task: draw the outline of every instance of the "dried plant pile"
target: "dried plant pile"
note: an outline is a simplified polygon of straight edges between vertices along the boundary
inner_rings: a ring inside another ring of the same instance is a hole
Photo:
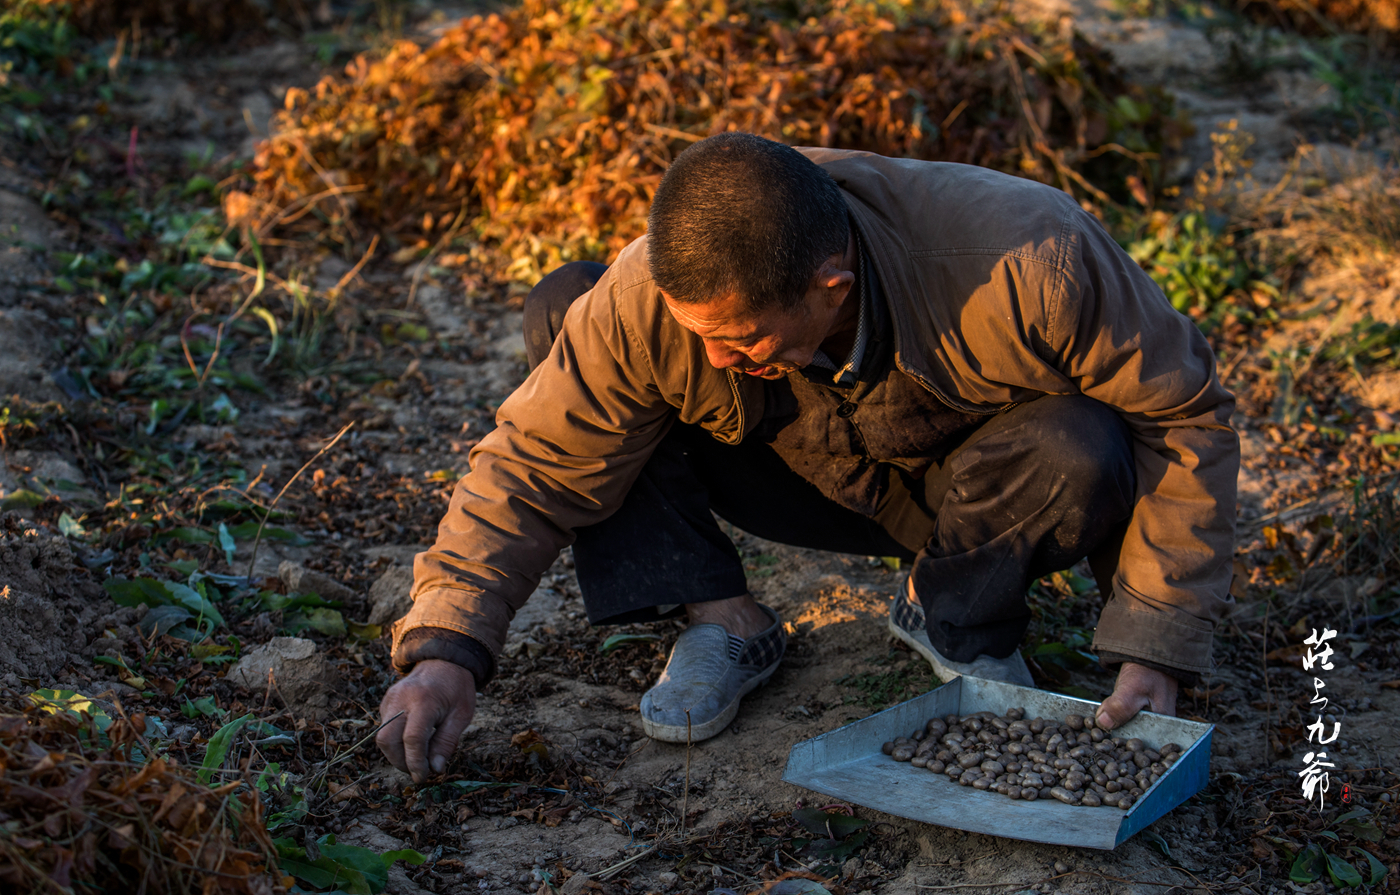
[[[605,256],[642,232],[651,195],[671,157],[698,138],[728,130],[752,131],[795,145],[833,146],[991,166],[1104,199],[1084,176],[1085,165],[1133,156],[1132,173],[1174,136],[1175,121],[1163,115],[1157,98],[1137,94],[1116,75],[1106,58],[1073,33],[1052,33],[1015,22],[996,5],[930,0],[913,9],[832,0],[799,21],[781,18],[775,7],[739,0],[695,4],[670,0],[611,0],[605,3],[526,0],[518,10],[468,18],[427,49],[403,41],[381,58],[358,57],[340,77],[324,79],[312,92],[290,91],[279,131],[256,155],[254,192],[265,233],[274,225],[317,230],[358,213],[401,234],[422,229],[424,238],[470,219],[479,239],[497,241],[521,278],[562,259]]]
[[[77,886],[89,891],[163,893],[205,892],[271,895],[278,882],[264,870],[272,849],[256,798],[232,796],[240,781],[214,790],[199,784],[185,771],[161,758],[140,762],[144,720],[140,717],[114,719],[104,733],[97,718],[107,721],[105,714],[80,715],[68,710],[49,712],[31,706],[19,714],[0,715],[0,888],[12,893],[71,892]]]

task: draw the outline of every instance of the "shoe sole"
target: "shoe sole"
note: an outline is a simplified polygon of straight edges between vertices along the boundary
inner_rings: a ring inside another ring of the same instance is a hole
[[[768,681],[781,663],[778,661],[743,684],[735,697],[717,716],[706,722],[687,726],[667,725],[654,722],[642,715],[643,730],[650,738],[663,742],[684,744],[699,742],[716,736],[728,726],[737,714],[740,702],[743,697]]]
[[[909,646],[930,664],[938,678],[945,683],[949,681],[954,677],[961,676],[961,672],[950,669],[937,659],[928,643],[922,642],[916,637],[898,626],[891,615],[887,615],[887,627],[891,634]]]
[[[921,640],[898,626],[894,621],[892,616],[887,616],[887,628],[895,637],[911,647],[930,664],[936,675],[945,683],[956,677],[962,676],[963,672],[952,669],[943,664],[932,652],[931,644]],[[1000,682],[1034,689],[1035,686],[1028,669],[1022,664],[1029,682],[1015,681],[1000,681]]]

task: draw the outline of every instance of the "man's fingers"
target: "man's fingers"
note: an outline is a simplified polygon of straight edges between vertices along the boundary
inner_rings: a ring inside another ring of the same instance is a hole
[[[395,719],[382,726],[376,737],[376,744],[389,762],[395,767],[401,770],[407,770],[403,744],[403,731],[406,725],[407,714],[399,712],[396,707],[387,698],[381,706],[381,716]]]
[[[1178,685],[1174,678],[1162,672],[1134,663],[1129,662],[1123,664],[1119,672],[1112,695],[1103,702],[1096,713],[1096,723],[1105,730],[1111,730],[1128,721],[1140,711],[1149,708],[1159,714],[1175,715],[1175,703]]]
[[[470,710],[463,710],[460,706],[454,708],[437,728],[433,736],[428,752],[430,765],[434,774],[442,774],[446,769],[447,761],[451,756],[463,731],[470,722],[472,714]]]
[[[427,710],[422,705],[408,716],[403,733],[402,739],[407,769],[415,783],[421,783],[429,776],[428,747],[440,720],[440,713]]]
[[[1110,731],[1130,719],[1142,709],[1148,707],[1149,701],[1146,696],[1140,693],[1123,694],[1117,687],[1114,694],[1103,701],[1096,715],[1096,725],[1103,729]]]

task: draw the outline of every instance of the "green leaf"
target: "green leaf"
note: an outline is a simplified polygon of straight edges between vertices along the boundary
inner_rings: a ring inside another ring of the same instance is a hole
[[[1317,880],[1322,876],[1326,862],[1326,857],[1321,848],[1315,844],[1309,843],[1296,857],[1289,874],[1289,879],[1296,883],[1305,884],[1311,883]]]
[[[221,768],[239,731],[255,718],[251,712],[226,723],[210,737],[204,759],[196,775],[199,782],[207,785],[215,771]]]
[[[66,537],[78,539],[85,537],[87,533],[83,526],[69,514],[65,512],[60,515],[58,522],[58,527],[61,533]]]
[[[104,732],[112,725],[112,718],[102,709],[94,704],[90,698],[71,690],[38,689],[28,695],[28,699],[42,710],[54,714],[64,713],[80,720],[84,716],[92,718],[100,732]]]
[[[647,634],[615,634],[608,637],[599,648],[599,652],[605,654],[624,644],[634,642],[656,641],[660,639],[659,635]]]
[[[1332,855],[1326,855],[1328,875],[1336,885],[1348,888],[1356,887],[1362,885],[1362,879],[1360,874],[1350,862]]]
[[[264,591],[259,594],[259,599],[268,609],[277,610],[288,610],[309,607],[322,607],[337,608],[341,606],[341,602],[327,600],[314,593],[296,593],[283,595],[270,591]]]
[[[288,529],[274,526],[265,526],[262,532],[262,538],[283,541],[296,546],[307,546],[311,541]],[[259,523],[255,521],[247,521],[230,528],[231,534],[239,540],[250,540],[257,536]]]
[[[375,624],[363,624],[353,621],[347,621],[346,624],[351,638],[357,641],[366,642],[377,640],[383,635],[382,626]]]
[[[231,647],[209,643],[193,645],[190,649],[190,656],[198,661],[206,662],[212,658],[222,656],[231,651]]]
[[[190,612],[182,607],[165,605],[151,608],[138,622],[138,626],[142,633],[148,637],[154,634],[166,634],[170,633],[184,622],[194,617]]]
[[[181,708],[182,714],[189,718],[194,718],[201,715],[207,717],[219,717],[227,712],[219,709],[212,696],[204,696],[192,701],[187,698],[184,704]]]
[[[304,611],[304,617],[311,628],[323,634],[330,636],[345,636],[347,632],[346,625],[342,615],[338,610],[329,608],[312,608]]]
[[[280,338],[278,321],[267,309],[260,307],[253,307],[250,312],[262,319],[269,329],[271,340],[269,352],[262,365],[267,366],[275,357],[280,346]]]
[[[1369,867],[1369,878],[1367,882],[1367,886],[1374,886],[1381,882],[1388,873],[1388,868],[1372,854],[1368,851],[1359,847],[1353,846],[1351,850],[1362,855],[1367,859]]]
[[[227,564],[231,566],[234,564],[236,545],[235,541],[226,524],[221,522],[218,527],[218,537],[220,545],[224,552]]]
[[[1170,860],[1174,860],[1169,844],[1162,836],[1151,830],[1144,830],[1142,833],[1142,838],[1156,849],[1165,857]]]
[[[825,812],[812,808],[803,808],[792,811],[792,817],[816,837],[840,840],[868,825],[868,820],[837,812]]]
[[[0,511],[31,509],[43,503],[46,497],[31,490],[25,489],[18,489],[5,496],[0,502]]]

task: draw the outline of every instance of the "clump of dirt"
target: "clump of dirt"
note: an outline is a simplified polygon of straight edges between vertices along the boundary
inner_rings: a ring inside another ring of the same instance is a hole
[[[118,610],[77,562],[65,538],[29,524],[14,512],[0,516],[0,617],[0,670],[31,678],[51,676],[81,655],[93,637],[106,627],[130,623],[134,610]]]

